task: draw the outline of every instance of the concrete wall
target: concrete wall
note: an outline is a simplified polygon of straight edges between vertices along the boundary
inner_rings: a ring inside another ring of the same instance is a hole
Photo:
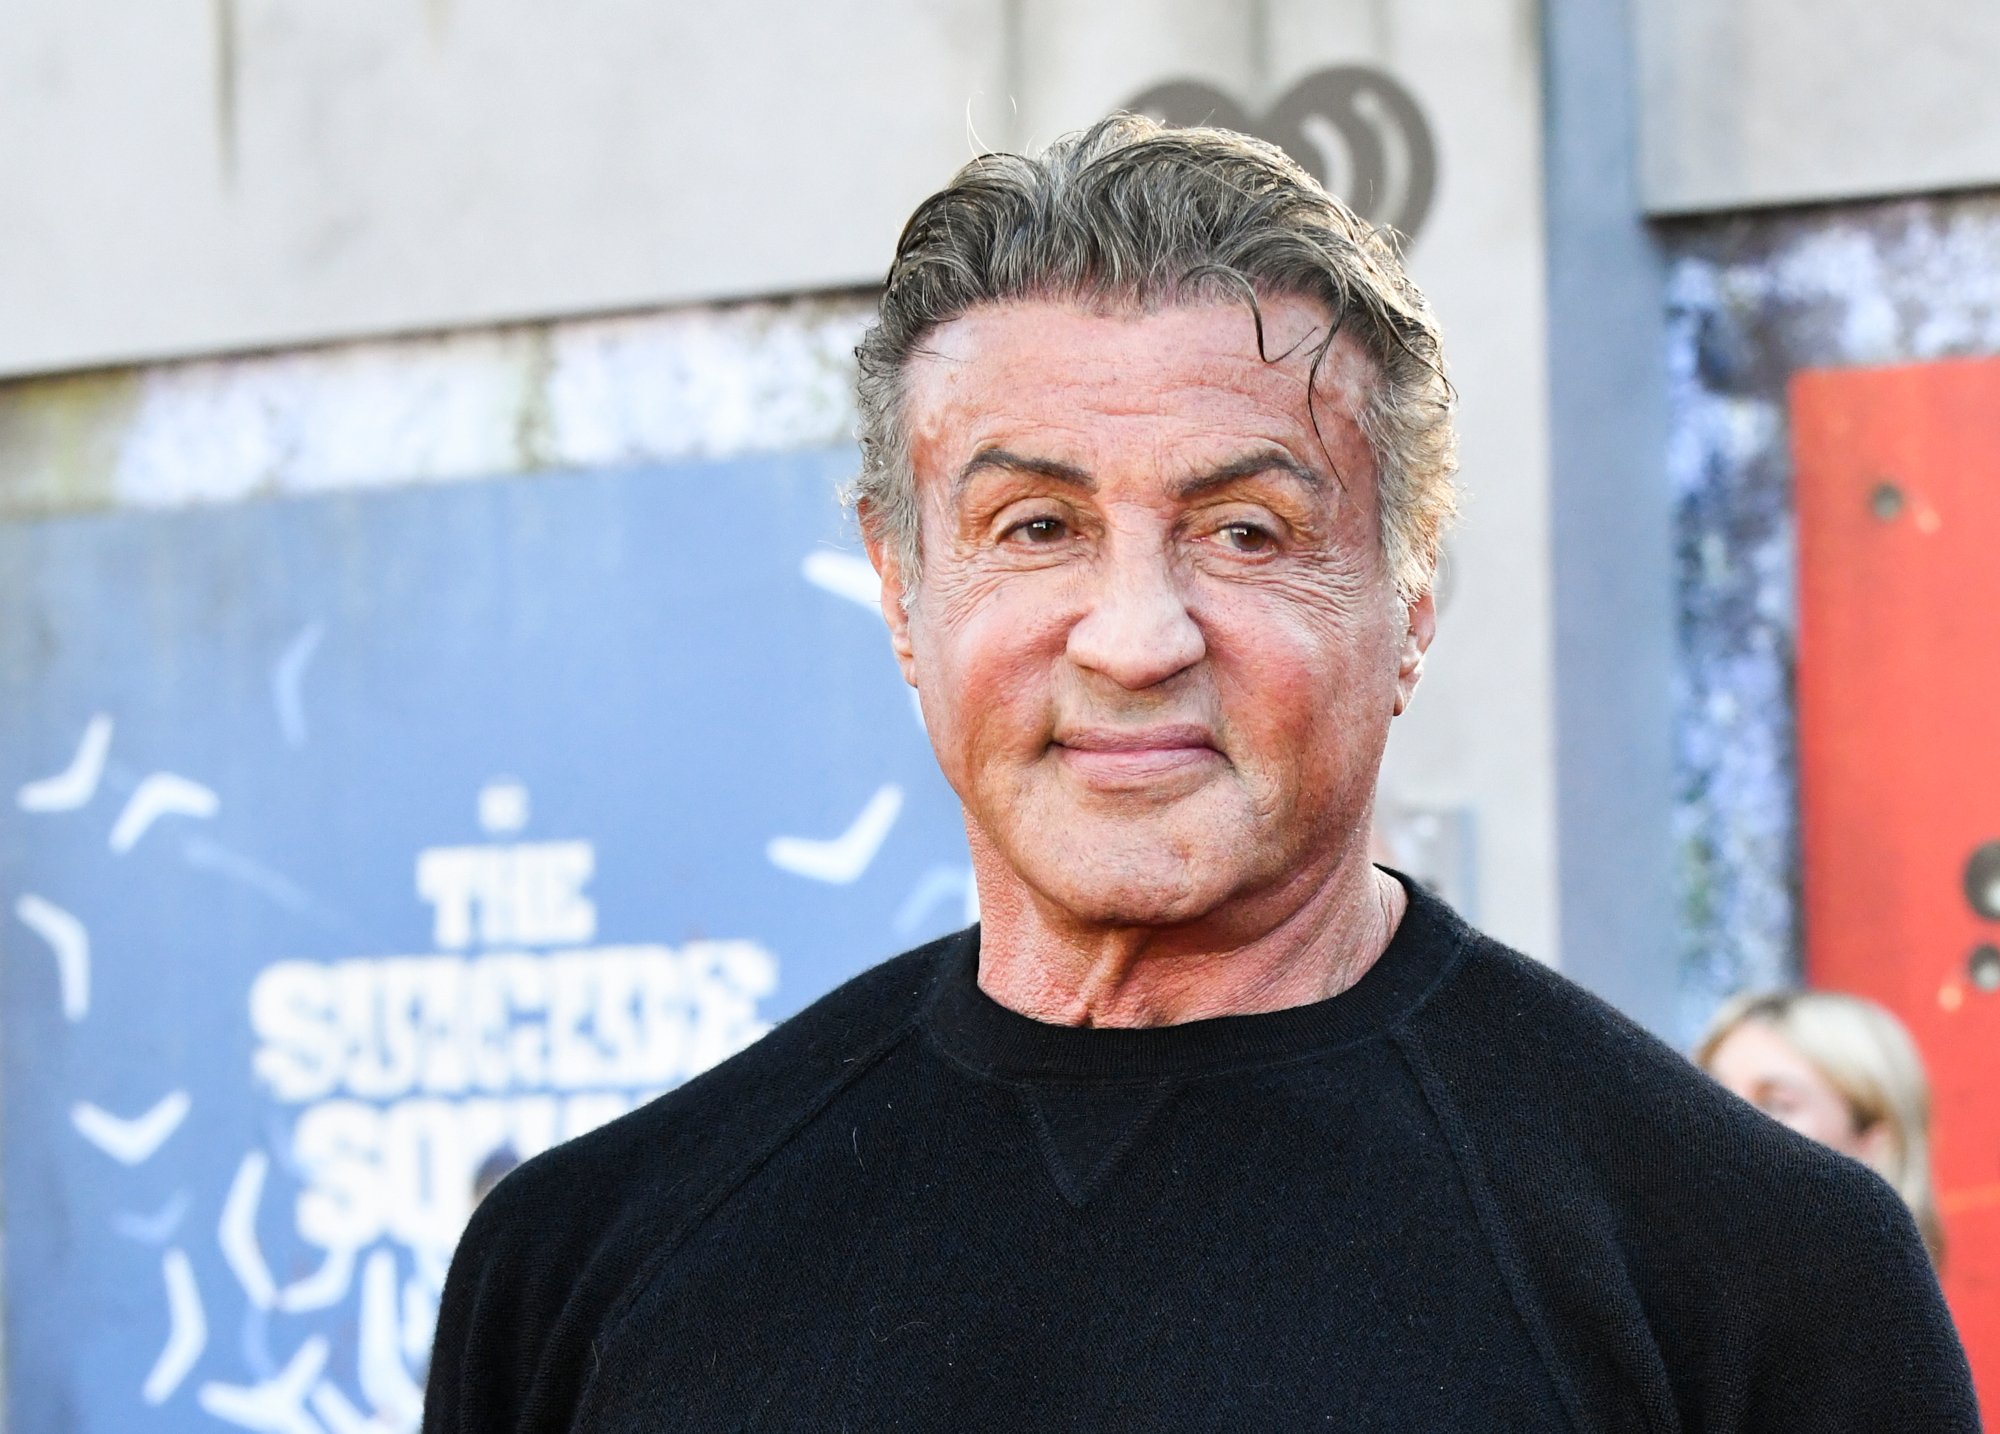
[[[1799,970],[1797,804],[1793,727],[1794,543],[1783,383],[1799,367],[1992,352],[2000,258],[1992,190],[2000,187],[2000,102],[1988,78],[2000,70],[2000,7],[1943,0],[1884,7],[1851,0],[1551,0],[1546,9],[1556,675],[1565,967],[1673,1040],[1688,1042],[1727,992],[1797,981]],[[1772,206],[1982,186],[1990,192],[1947,199],[1768,210]]]
[[[1668,214],[1993,185],[2000,177],[2000,8],[1986,0],[1810,0],[1642,0],[1635,8],[1644,117],[1644,199],[1649,212]]]
[[[1552,550],[1562,929],[1566,971],[1660,1034],[1673,1036],[1677,1001],[1676,881],[1671,838],[1673,733],[1670,695],[1675,651],[1670,498],[1664,472],[1665,376],[1659,329],[1664,280],[1663,256],[1639,213],[1633,61],[1625,0],[1554,0],[1545,11],[1548,196]]]
[[[0,521],[106,508],[160,508],[394,484],[464,480],[545,469],[616,467],[837,445],[853,433],[852,349],[873,310],[868,297],[836,295],[400,339],[358,341],[278,354],[202,360],[21,381],[0,387]]]
[[[845,286],[874,280],[907,209],[968,153],[967,114],[1000,107],[1006,49],[998,0],[743,0],[728,5],[654,4],[638,0],[312,3],[308,0],[230,0],[162,5],[150,0],[15,0],[0,53],[0,168],[10,199],[0,249],[0,374],[730,297]]]

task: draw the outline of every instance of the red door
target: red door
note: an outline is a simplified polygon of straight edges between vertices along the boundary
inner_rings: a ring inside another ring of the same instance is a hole
[[[1888,1006],[1907,1023],[1927,1061],[1935,1092],[1935,1164],[1947,1237],[1944,1283],[1987,1410],[2000,1409],[2000,359],[1800,373],[1790,390],[1800,559],[1798,695],[1806,960],[1810,984],[1862,994]]]

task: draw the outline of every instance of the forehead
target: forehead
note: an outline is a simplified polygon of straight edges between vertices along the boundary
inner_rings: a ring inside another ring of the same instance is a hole
[[[951,463],[966,451],[1028,431],[1051,441],[1088,450],[1123,445],[1220,448],[1249,441],[1277,442],[1310,466],[1323,467],[1328,456],[1343,467],[1355,459],[1360,436],[1351,419],[1373,368],[1354,341],[1338,336],[1320,366],[1310,411],[1306,383],[1330,317],[1311,301],[1281,296],[1263,301],[1264,353],[1259,352],[1256,321],[1247,305],[1235,299],[1143,311],[1036,302],[981,306],[940,327],[909,364],[905,415],[920,473],[934,461]]]
[[[1776,1029],[1766,1021],[1752,1018],[1739,1024],[1716,1048],[1712,1062],[1718,1074],[1726,1077],[1732,1075],[1748,1080],[1790,1078],[1803,1084],[1824,1085],[1825,1081],[1816,1068]]]

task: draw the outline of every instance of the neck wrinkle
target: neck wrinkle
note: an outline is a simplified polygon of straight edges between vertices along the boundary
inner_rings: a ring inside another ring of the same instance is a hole
[[[1249,941],[1231,944],[1208,943],[1188,928],[1158,930],[1146,928],[1109,929],[1093,942],[1086,933],[1067,933],[1045,919],[1032,900],[998,903],[984,912],[977,984],[1001,1006],[1045,1024],[1089,1028],[1137,1028],[1167,1026],[1224,1016],[1259,1014],[1319,1002],[1353,987],[1381,957],[1405,912],[1408,897],[1398,879],[1364,861],[1343,866],[1279,922]]]
[[[1392,1034],[1438,989],[1442,979],[1468,949],[1471,934],[1450,910],[1399,873],[1387,872],[1407,893],[1407,905],[1386,950],[1350,986],[1331,998],[1259,1013],[1242,1013],[1147,1027],[1084,1027],[1048,1023],[1001,1004],[979,986],[983,932],[977,924],[955,938],[937,965],[921,1021],[929,1045],[968,1074],[987,1081],[1103,1087],[1202,1079],[1305,1059],[1332,1058]]]

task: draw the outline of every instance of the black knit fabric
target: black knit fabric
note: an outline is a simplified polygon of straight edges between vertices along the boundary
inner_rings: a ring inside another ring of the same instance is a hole
[[[1311,1006],[1153,1030],[1047,1027],[998,1006],[976,987],[976,929],[895,959],[848,984],[731,1061],[628,1117],[526,1164],[480,1207],[456,1255],[441,1312],[424,1428],[432,1434],[798,1430],[1858,1431],[1964,1431],[1978,1428],[1966,1365],[1908,1212],[1877,1177],[1782,1130],[1577,987],[1472,931],[1416,890],[1391,948],[1352,990]]]

